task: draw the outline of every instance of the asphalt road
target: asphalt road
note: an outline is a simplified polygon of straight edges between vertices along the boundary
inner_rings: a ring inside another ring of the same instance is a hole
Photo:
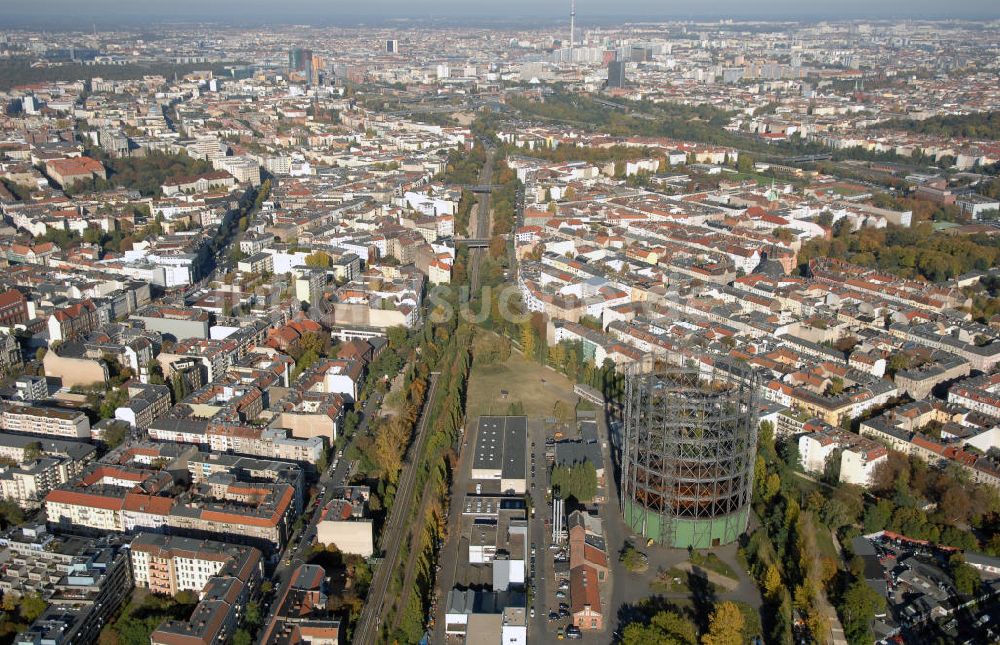
[[[435,396],[439,373],[431,372],[431,380],[417,427],[415,440],[411,444],[407,460],[404,465],[390,513],[381,535],[379,545],[384,558],[375,568],[367,599],[353,635],[352,644],[361,645],[376,643],[384,615],[386,591],[392,577],[397,571],[400,547],[406,534],[405,517],[411,511],[415,492],[414,485],[427,437],[428,412]]]
[[[464,499],[469,489],[471,481],[471,462],[478,431],[478,424],[468,423],[462,441],[459,458],[450,493],[451,499],[446,542],[438,557],[441,568],[437,576],[437,597],[433,643],[446,643],[445,630],[446,626],[445,615],[448,592],[455,587],[461,554],[460,550]],[[469,553],[465,553],[466,560]]]

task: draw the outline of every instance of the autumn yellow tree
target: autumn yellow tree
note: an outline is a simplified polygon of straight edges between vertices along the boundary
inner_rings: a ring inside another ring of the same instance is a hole
[[[393,483],[397,482],[402,463],[403,448],[406,444],[408,433],[405,420],[397,416],[381,424],[376,434],[373,445],[372,458],[375,464],[386,479]]]
[[[524,356],[529,359],[534,359],[537,352],[537,348],[534,330],[528,321],[521,325],[521,343]]]
[[[763,579],[763,584],[767,598],[772,600],[777,599],[783,587],[783,582],[778,567],[771,563],[765,571]]]
[[[710,617],[708,632],[702,636],[702,645],[742,645],[743,641],[744,618],[739,608],[735,603],[727,601],[716,605]]]

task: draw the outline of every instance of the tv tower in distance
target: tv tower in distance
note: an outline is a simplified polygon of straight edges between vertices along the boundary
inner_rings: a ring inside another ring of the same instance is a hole
[[[569,45],[571,49],[575,47],[575,0],[571,0],[570,23],[570,34]]]

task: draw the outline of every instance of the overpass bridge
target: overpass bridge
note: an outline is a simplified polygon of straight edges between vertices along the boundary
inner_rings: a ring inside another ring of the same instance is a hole
[[[465,246],[469,248],[488,248],[490,243],[490,239],[480,238],[472,238],[468,239],[460,238],[455,238],[455,246]]]
[[[833,157],[828,153],[822,153],[820,154],[804,155],[802,156],[787,158],[783,161],[787,163],[805,163],[829,160]]]
[[[499,184],[478,184],[474,185],[460,185],[459,187],[464,190],[468,190],[474,193],[491,193],[492,191],[501,187]]]

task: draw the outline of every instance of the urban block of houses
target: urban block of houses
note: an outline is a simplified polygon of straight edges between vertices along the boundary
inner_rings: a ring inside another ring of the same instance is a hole
[[[334,497],[322,510],[316,530],[316,542],[324,546],[335,546],[339,552],[358,555],[367,558],[374,553],[374,533],[372,521],[368,513],[367,505],[370,493],[367,486],[348,486],[334,490]]]

